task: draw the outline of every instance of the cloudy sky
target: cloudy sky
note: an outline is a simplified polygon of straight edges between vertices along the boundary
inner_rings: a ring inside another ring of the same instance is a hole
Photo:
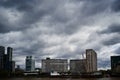
[[[16,62],[16,65],[20,65],[24,68],[25,58],[28,55],[32,55],[35,57],[36,63],[36,67],[40,67],[41,65],[41,59],[45,59],[47,57],[55,58],[72,59],[82,59],[82,54],[86,52],[84,51],[87,49],[93,49],[97,52],[98,60],[98,68],[101,69],[105,69],[110,68],[110,56],[116,55],[120,55],[120,0],[0,0],[0,45],[5,47],[10,46],[14,48],[13,58]]]

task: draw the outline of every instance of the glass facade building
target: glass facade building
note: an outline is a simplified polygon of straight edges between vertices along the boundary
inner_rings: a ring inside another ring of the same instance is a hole
[[[120,56],[111,56],[111,70],[115,72],[119,71],[120,73]]]
[[[31,72],[35,71],[35,60],[31,57],[33,56],[26,56],[26,70],[27,72]]]

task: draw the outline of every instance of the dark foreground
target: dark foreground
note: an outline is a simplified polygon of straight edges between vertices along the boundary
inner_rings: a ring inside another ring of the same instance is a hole
[[[120,78],[114,78],[116,77],[112,78],[12,78],[0,79],[1,80],[120,80]]]

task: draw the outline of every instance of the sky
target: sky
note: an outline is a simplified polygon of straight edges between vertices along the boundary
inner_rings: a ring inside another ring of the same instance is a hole
[[[9,46],[13,48],[13,61],[14,59],[16,61],[16,65],[19,65],[23,67],[25,66],[25,57],[30,55],[34,56],[36,63],[36,67],[41,67],[41,59],[45,59],[47,57],[53,58],[68,59],[83,59],[82,54],[85,54],[86,49],[93,49],[95,50],[97,54],[98,64],[98,69],[110,69],[110,56],[115,56],[120,55],[120,0],[0,0],[0,45],[3,46],[7,47]]]

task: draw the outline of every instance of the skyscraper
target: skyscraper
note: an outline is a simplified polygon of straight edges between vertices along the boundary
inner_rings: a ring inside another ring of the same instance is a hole
[[[7,54],[5,54],[5,55],[4,59],[5,57],[4,62],[5,64],[4,65],[6,70],[12,72],[16,71],[15,70],[15,61],[12,61],[12,57],[13,49],[11,47],[7,47]]]
[[[5,51],[5,47],[1,46],[0,47],[0,70],[4,69],[4,59]]]
[[[97,56],[96,52],[92,49],[87,49],[86,52],[86,65],[87,63],[86,67],[87,69],[86,70],[88,73],[97,71]]]
[[[7,53],[8,61],[12,61],[12,55],[13,49],[10,47],[7,48]]]
[[[31,57],[33,56],[26,56],[26,71],[29,72],[35,71],[35,60]]]
[[[5,70],[10,72],[14,72],[15,70],[15,63],[16,62],[12,61],[12,52],[13,52],[11,47],[8,47],[7,50],[7,54],[5,54],[5,47],[1,46],[0,47],[0,70]]]

